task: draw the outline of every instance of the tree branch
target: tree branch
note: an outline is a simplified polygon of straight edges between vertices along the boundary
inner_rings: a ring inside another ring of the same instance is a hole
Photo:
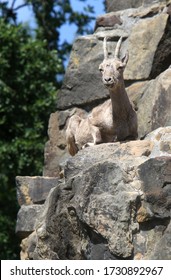
[[[16,0],[13,0],[11,7],[12,11],[14,8],[14,7]]]
[[[16,11],[19,10],[19,9],[24,7],[28,5],[27,3],[23,4],[22,4],[12,10]]]

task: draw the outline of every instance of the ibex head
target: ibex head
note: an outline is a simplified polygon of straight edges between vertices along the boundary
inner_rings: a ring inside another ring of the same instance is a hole
[[[102,74],[102,78],[103,84],[107,87],[112,88],[118,85],[119,81],[121,81],[123,78],[123,72],[126,66],[128,59],[128,51],[126,54],[122,59],[119,58],[119,54],[121,46],[122,40],[122,36],[117,43],[113,59],[108,57],[107,43],[107,39],[105,36],[103,45],[104,53],[104,59],[102,63],[100,64],[99,69]]]

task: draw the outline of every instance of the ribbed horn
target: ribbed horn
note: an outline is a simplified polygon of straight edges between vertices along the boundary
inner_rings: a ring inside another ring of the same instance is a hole
[[[115,50],[114,56],[115,58],[119,58],[119,54],[121,46],[122,41],[122,37],[121,36],[117,43]]]
[[[108,57],[107,43],[107,37],[104,37],[103,45],[104,55],[104,59],[107,59]]]

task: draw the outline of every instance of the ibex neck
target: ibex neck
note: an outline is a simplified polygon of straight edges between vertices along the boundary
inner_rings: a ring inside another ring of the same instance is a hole
[[[130,109],[130,107],[131,105],[125,89],[124,80],[121,84],[120,82],[117,87],[113,89],[109,89],[110,97],[112,102],[112,106],[113,116],[116,117],[121,116],[125,117]]]

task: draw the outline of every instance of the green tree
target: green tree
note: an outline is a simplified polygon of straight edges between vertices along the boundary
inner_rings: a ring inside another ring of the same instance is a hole
[[[0,23],[0,116],[0,203],[1,207],[0,214],[0,254],[1,258],[15,258],[15,248],[16,248],[14,232],[17,208],[15,189],[15,175],[41,175],[41,171],[43,166],[43,150],[46,139],[47,132],[47,123],[50,113],[56,108],[54,107],[57,89],[56,74],[60,71],[61,63],[55,51],[49,51],[45,40],[32,39],[28,31],[22,25],[16,26],[6,23],[1,18]]]
[[[66,41],[60,43],[60,28],[66,23],[77,25],[77,34],[83,34],[92,32],[91,28],[89,24],[93,18],[93,8],[87,5],[82,13],[78,13],[73,10],[70,0],[23,0],[23,5],[17,6],[17,1],[13,0],[11,6],[5,0],[0,2],[0,255],[1,259],[15,259],[19,258],[19,240],[17,240],[14,230],[18,208],[16,197],[15,180],[16,175],[41,175],[43,167],[43,153],[44,145],[47,139],[46,134],[49,116],[55,109],[55,102],[57,90],[61,84],[57,80],[57,74],[64,74],[64,62],[72,46]],[[37,24],[36,30],[34,32],[18,23],[17,14],[22,6],[29,5],[33,10]],[[77,0],[82,1],[86,3],[86,0]]]
[[[17,6],[17,0],[13,0],[11,6],[7,5],[7,1],[3,1],[0,5],[2,15],[6,22],[11,22],[15,24],[17,23],[17,12],[24,6],[28,6],[32,9],[35,16],[35,20],[37,24],[36,33],[36,37],[42,40],[46,39],[48,49],[53,50],[58,50],[58,54],[61,59],[63,66],[61,69],[61,74],[65,72],[64,61],[67,59],[71,49],[72,45],[65,39],[63,43],[60,40],[61,27],[65,24],[69,24],[70,25],[74,24],[77,28],[76,33],[80,35],[92,33],[93,30],[90,24],[95,18],[94,15],[94,9],[92,5],[86,5],[86,0],[76,0],[79,2],[85,2],[85,6],[83,11],[79,12],[75,11],[72,7],[70,0],[23,0],[23,4]],[[94,0],[92,1],[98,1]]]

